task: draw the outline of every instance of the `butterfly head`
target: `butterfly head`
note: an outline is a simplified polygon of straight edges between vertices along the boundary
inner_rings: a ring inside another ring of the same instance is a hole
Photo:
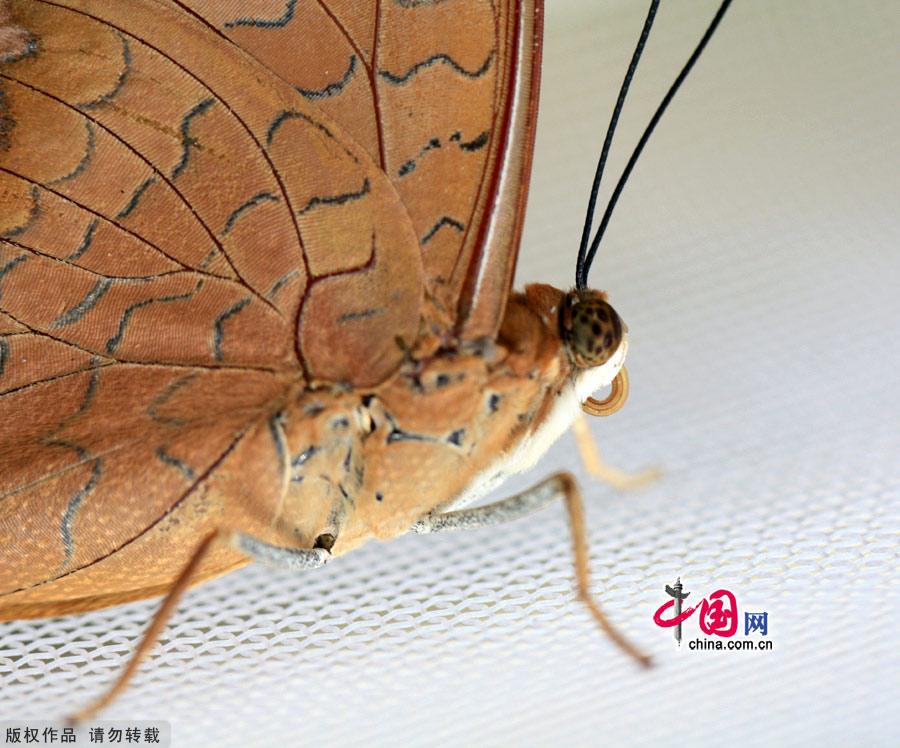
[[[608,301],[605,293],[589,289],[574,289],[566,294],[559,312],[560,336],[574,368],[575,389],[583,410],[592,415],[610,415],[619,409],[624,403],[628,393],[628,383],[624,362],[628,347],[627,328]],[[601,401],[590,396],[592,392],[611,385],[612,389],[608,397]]]
[[[607,301],[605,293],[592,290],[574,290],[567,293],[560,314],[560,333],[575,367],[586,369],[602,366],[612,359],[621,346],[625,336],[625,328],[617,313]]]

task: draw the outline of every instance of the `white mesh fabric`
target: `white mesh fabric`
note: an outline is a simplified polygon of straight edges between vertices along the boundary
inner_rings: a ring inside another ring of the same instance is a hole
[[[897,174],[898,4],[891,2],[738,2],[657,132],[622,199],[592,274],[630,326],[632,397],[623,412],[591,424],[608,460],[621,467],[663,466],[665,479],[640,493],[621,494],[587,479],[567,435],[530,475],[504,488],[504,494],[563,467],[580,476],[586,497],[596,592],[615,623],[655,656],[656,669],[641,672],[612,646],[573,599],[568,527],[561,507],[502,528],[373,544],[303,576],[251,567],[191,592],[127,693],[104,717],[170,720],[176,746],[383,745],[418,746],[679,745],[897,745],[900,734],[896,625],[898,605],[900,266]],[[571,284],[581,217],[604,128],[645,11],[644,3],[549,0],[539,140],[518,280]],[[98,694],[127,660],[158,602],[151,601],[63,619],[0,624],[0,719],[61,717]],[[695,599],[721,586],[734,590],[742,608],[768,610],[772,652],[675,652],[671,634],[650,620],[677,574]],[[623,121],[607,179],[614,181],[637,134],[715,8],[708,2],[664,5]]]

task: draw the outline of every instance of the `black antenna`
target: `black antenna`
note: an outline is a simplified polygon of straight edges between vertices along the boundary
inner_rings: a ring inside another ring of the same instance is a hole
[[[652,0],[643,28],[620,89],[614,110],[609,123],[594,178],[578,253],[576,272],[576,282],[580,290],[586,287],[579,279],[586,279],[589,268],[585,267],[586,258],[590,236],[600,185],[615,131],[628,90],[651,29],[659,4],[660,0]]]
[[[583,234],[576,271],[576,287],[581,290],[587,288],[587,276],[617,201],[638,159],[650,136],[676,93],[698,59],[715,31],[732,0],[724,0],[697,46],[669,89],[645,129],[626,166],[611,196],[589,250],[583,254],[585,238]],[[592,221],[599,183],[605,163],[608,144],[612,138],[611,132],[615,127],[621,106],[628,88],[633,71],[631,67],[624,81],[606,140],[592,190],[585,230],[586,234]],[[650,14],[632,60],[632,66],[636,67],[659,0],[652,0]]]

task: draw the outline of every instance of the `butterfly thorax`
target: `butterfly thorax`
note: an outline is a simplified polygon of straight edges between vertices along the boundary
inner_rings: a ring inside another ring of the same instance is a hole
[[[280,532],[302,546],[324,545],[337,554],[354,548],[369,538],[390,538],[404,533],[423,515],[468,503],[487,493],[507,476],[529,468],[566,429],[591,391],[610,383],[623,363],[627,343],[623,340],[603,365],[587,368],[578,365],[567,333],[565,305],[569,295],[539,284],[511,297],[497,340],[437,346],[425,340],[417,349],[429,352],[420,357],[414,352],[393,378],[371,391],[307,391],[280,414],[277,425],[284,438],[287,490],[276,521]]]

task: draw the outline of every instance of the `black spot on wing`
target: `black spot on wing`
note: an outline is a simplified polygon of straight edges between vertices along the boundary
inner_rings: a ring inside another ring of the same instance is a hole
[[[9,343],[5,338],[0,338],[0,378],[4,374],[6,363],[8,359],[10,351]]]
[[[88,292],[81,301],[60,315],[49,324],[51,328],[56,329],[73,324],[81,320],[87,313],[91,311],[109,290],[113,286],[113,281],[107,277],[98,281]]]
[[[442,216],[429,230],[422,238],[420,241],[421,245],[427,244],[437,233],[440,229],[446,226],[454,229],[461,233],[465,230],[464,224],[448,216]]]
[[[295,89],[305,98],[312,100],[322,100],[340,94],[347,85],[352,79],[356,73],[357,59],[356,55],[350,55],[348,68],[341,78],[319,89],[305,89],[295,85]]]
[[[221,233],[223,236],[228,234],[233,228],[238,219],[249,210],[261,204],[269,202],[278,202],[279,198],[273,194],[268,192],[262,192],[253,196],[240,206],[233,211],[229,216]]]
[[[193,119],[206,113],[215,103],[215,99],[209,97],[201,101],[189,110],[184,116],[180,125],[182,152],[179,162],[172,170],[171,175],[172,179],[175,179],[183,173],[187,166],[189,161],[191,149],[200,147],[196,139],[190,136],[190,127]]]
[[[405,161],[400,167],[396,175],[401,178],[415,171],[418,165],[418,161],[430,151],[441,148],[442,144],[440,138],[432,136],[426,144],[422,146],[416,156]],[[462,133],[459,131],[454,131],[448,139],[448,142],[455,143],[462,150],[468,152],[474,152],[479,150],[485,146],[489,140],[489,131],[484,131],[477,136],[473,140],[466,142],[462,140]]]
[[[469,152],[478,151],[488,143],[490,135],[489,131],[485,130],[472,140],[467,142],[461,140],[461,133],[458,131],[451,136],[450,140],[458,143],[458,147],[462,150]]]
[[[398,171],[398,177],[403,177],[415,170],[418,160],[430,151],[441,147],[441,143],[439,138],[433,137],[421,148],[417,156],[404,162]]]
[[[223,23],[225,28],[233,28],[242,26],[246,26],[258,28],[282,28],[288,24],[294,17],[297,0],[287,0],[284,11],[281,16],[272,19],[243,17]]]
[[[41,211],[40,192],[37,186],[32,186],[30,193],[32,201],[28,216],[22,224],[6,231],[2,234],[2,238],[13,238],[22,234],[32,227],[40,216]]]
[[[117,80],[112,89],[93,100],[76,105],[83,109],[94,109],[112,101],[118,94],[126,83],[131,72],[132,64],[132,58],[128,40],[123,34],[116,32],[117,35],[122,45],[122,68]]]
[[[463,442],[465,435],[465,431],[464,427],[459,429],[455,430],[447,437],[447,442],[456,446],[461,446]]]
[[[483,63],[475,70],[467,70],[446,53],[437,53],[426,59],[413,64],[405,73],[396,73],[382,69],[377,72],[379,76],[392,85],[404,85],[414,78],[419,72],[440,63],[448,66],[457,74],[469,79],[476,79],[485,75],[492,65],[495,54],[492,49]]]
[[[370,192],[370,183],[367,177],[365,178],[359,190],[334,195],[324,196],[315,196],[311,198],[303,208],[296,212],[300,216],[320,206],[332,206],[345,204],[362,198]]]
[[[223,354],[221,348],[224,336],[224,323],[231,317],[237,314],[252,301],[249,297],[240,300],[232,305],[218,316],[214,323],[213,348],[214,358],[218,361],[223,360]]]

